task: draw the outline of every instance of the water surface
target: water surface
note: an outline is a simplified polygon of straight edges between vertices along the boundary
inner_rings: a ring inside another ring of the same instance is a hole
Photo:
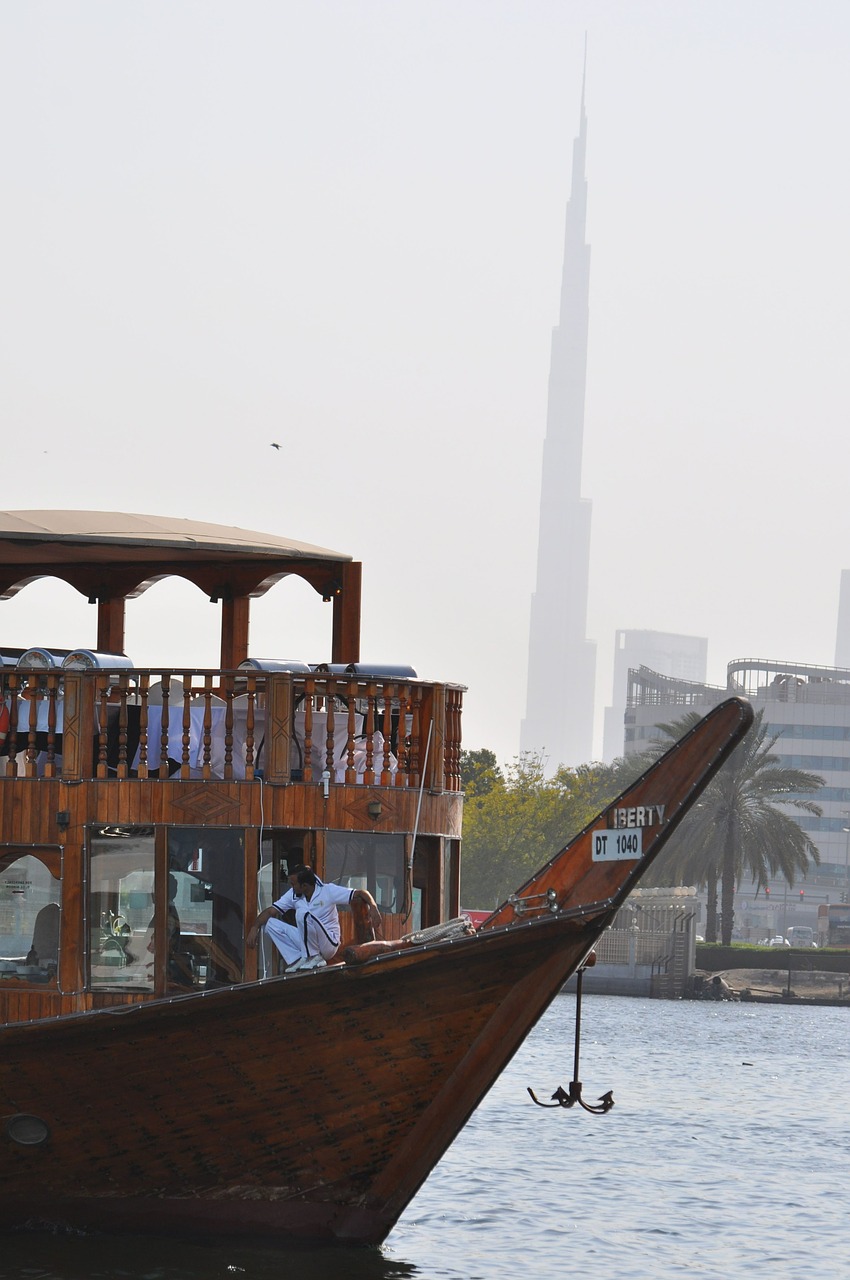
[[[105,1239],[17,1236],[0,1240],[0,1276],[5,1280],[271,1280],[291,1275],[303,1280],[481,1280],[549,1277],[606,1280],[727,1280],[739,1276],[797,1280],[805,1275],[841,1275],[846,1247],[846,1180],[850,1149],[850,1120],[846,1106],[848,1011],[829,1007],[669,1002],[597,996],[584,998],[581,1074],[588,1101],[613,1088],[616,1105],[608,1115],[534,1107],[525,1090],[530,1085],[541,1100],[572,1079],[574,997],[559,997],[415,1198],[382,1249],[271,1249],[244,1244],[187,1244],[159,1238]]]

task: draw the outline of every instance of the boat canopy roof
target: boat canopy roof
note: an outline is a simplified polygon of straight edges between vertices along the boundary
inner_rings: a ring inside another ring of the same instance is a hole
[[[123,603],[141,594],[155,581],[176,575],[194,583],[214,602],[222,601],[222,664],[228,668],[247,656],[248,616],[237,602],[263,595],[274,583],[291,574],[301,577],[334,606],[333,661],[359,660],[360,596],[361,566],[348,554],[274,535],[180,518],[104,511],[0,511],[0,598],[9,598],[34,579],[51,576],[67,581],[99,606],[98,650],[123,653]]]
[[[50,510],[46,511],[0,511],[0,556],[3,562],[24,564],[52,560],[80,562],[87,559],[126,564],[134,559],[148,561],[157,554],[166,553],[168,559],[219,560],[224,555],[252,558],[316,559],[350,562],[351,556],[314,545],[236,527],[162,516],[102,511]]]

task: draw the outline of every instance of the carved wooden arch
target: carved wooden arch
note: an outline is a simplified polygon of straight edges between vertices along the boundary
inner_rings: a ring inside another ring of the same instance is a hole
[[[188,562],[184,560],[153,559],[124,564],[102,563],[71,564],[51,563],[6,566],[0,572],[0,598],[11,598],[27,584],[45,577],[55,577],[71,585],[98,608],[95,648],[99,652],[124,653],[126,600],[137,598],[158,581],[178,576],[196,585],[212,602],[221,604],[221,669],[233,669],[248,656],[250,599],[263,596],[272,586],[291,574],[303,578],[333,607],[332,662],[357,662],[360,657],[361,563],[348,561],[274,559],[248,560],[223,558],[219,561]]]
[[[61,880],[61,850],[57,848],[39,848],[28,846],[17,846],[0,851],[0,872],[5,871],[16,862],[27,856],[33,857],[42,863],[54,880]]]

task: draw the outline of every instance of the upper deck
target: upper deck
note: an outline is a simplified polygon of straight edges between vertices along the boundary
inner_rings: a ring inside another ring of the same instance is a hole
[[[39,577],[64,579],[97,607],[97,624],[91,650],[0,649],[4,701],[8,711],[5,777],[120,778],[196,778],[310,782],[327,771],[332,782],[419,786],[426,771],[428,789],[458,790],[460,689],[420,683],[412,666],[378,667],[360,664],[361,565],[345,554],[276,536],[202,522],[109,512],[0,512],[0,597],[9,598]],[[182,577],[205,591],[220,610],[220,669],[134,669],[132,662],[123,663],[126,605],[163,577]],[[248,651],[250,603],[288,575],[303,577],[333,609],[331,655],[316,664],[282,661],[253,664]],[[425,761],[423,713],[436,750]]]
[[[369,889],[381,906],[388,938],[457,913],[459,897],[461,686],[420,680],[411,666],[371,666],[360,662],[360,564],[339,553],[243,530],[115,513],[0,513],[0,593],[8,599],[35,579],[57,576],[97,606],[96,635],[79,637],[80,650],[19,650],[3,645],[0,767],[0,1023],[167,994],[173,987],[174,915],[182,920],[181,943],[195,987],[246,981],[280,969],[276,955],[245,947],[256,913],[282,892],[294,861],[308,862],[325,878]],[[201,587],[219,611],[220,667],[134,667],[123,653],[127,604],[165,576],[181,576]],[[331,652],[315,664],[249,658],[250,602],[291,573],[303,577],[332,609]],[[51,922],[52,940],[35,944],[42,913]],[[114,923],[129,931],[115,942]]]

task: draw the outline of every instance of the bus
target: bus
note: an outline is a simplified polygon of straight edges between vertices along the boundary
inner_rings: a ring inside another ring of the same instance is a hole
[[[821,946],[850,948],[850,904],[839,903],[820,904],[818,908],[818,944]]]

